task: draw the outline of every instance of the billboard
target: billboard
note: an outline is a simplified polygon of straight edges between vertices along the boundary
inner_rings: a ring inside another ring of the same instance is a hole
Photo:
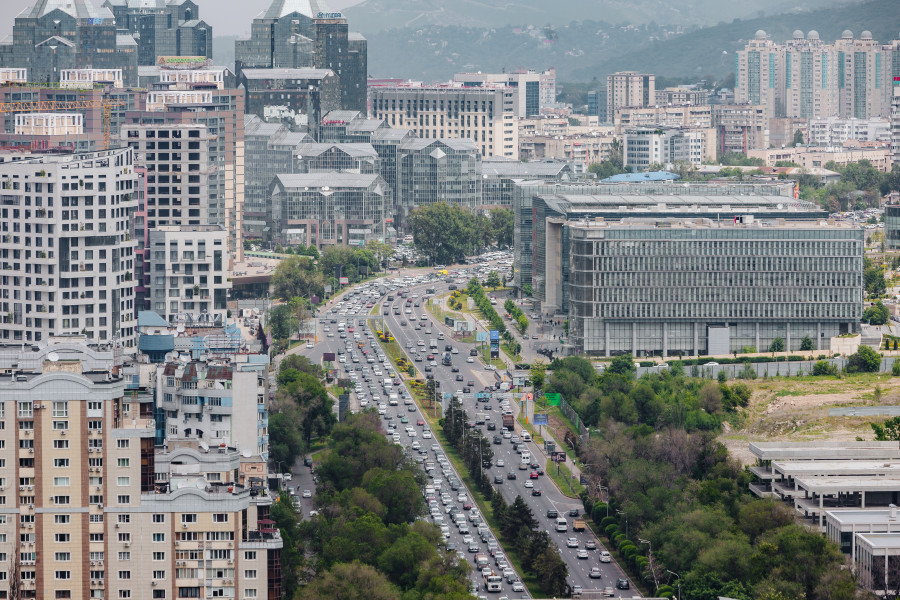
[[[323,362],[335,362],[336,358],[334,353],[333,352],[329,353],[325,353],[324,352],[322,358]]]
[[[466,332],[474,330],[474,324],[466,320],[460,319],[455,321],[455,332]]]
[[[499,340],[500,338],[498,330],[490,330],[490,356],[492,359],[499,358]]]
[[[566,461],[566,451],[552,451],[551,454],[551,461],[559,463]]]
[[[488,340],[488,333],[486,332],[479,331],[477,332],[476,333],[476,342],[484,342]]]
[[[349,284],[349,278],[347,277],[340,277],[339,282],[341,285],[345,285]]]
[[[549,402],[549,406],[559,406],[561,402],[561,395],[558,393],[547,393],[545,395]]]
[[[548,426],[548,415],[545,413],[535,413],[533,416],[533,425],[541,425]]]
[[[455,321],[456,320],[452,317],[444,317],[445,324],[449,327],[454,327]]]

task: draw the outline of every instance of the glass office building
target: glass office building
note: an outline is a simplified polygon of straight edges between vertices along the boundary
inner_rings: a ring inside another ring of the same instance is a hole
[[[617,222],[597,221],[548,222],[548,250],[553,243],[570,270],[568,286],[570,331],[576,351],[596,355],[724,355],[749,347],[764,351],[775,338],[783,339],[788,350],[798,350],[804,336],[809,336],[818,350],[829,346],[829,337],[856,331],[862,312],[864,231],[857,225],[824,220],[810,221],[760,220],[749,217],[716,221],[708,219],[627,219]],[[547,265],[547,286],[557,291],[561,285],[561,276]],[[565,235],[551,235],[556,224]]]
[[[884,210],[885,238],[885,248],[894,250],[900,249],[900,205],[885,205]]]

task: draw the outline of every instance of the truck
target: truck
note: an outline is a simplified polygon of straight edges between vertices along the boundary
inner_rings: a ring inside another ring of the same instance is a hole
[[[574,518],[572,526],[573,531],[580,532],[585,530],[586,526],[585,520],[582,518]]]
[[[432,350],[436,350],[437,348],[437,340],[433,338],[430,341],[430,343],[429,348]]]
[[[502,426],[510,431],[514,431],[514,419],[513,415],[509,414],[503,414],[502,417]]]
[[[490,574],[483,574],[484,582],[484,587],[487,592],[501,592],[501,584],[502,580],[501,576],[491,571]]]
[[[452,364],[452,360],[451,353],[449,352],[445,352],[442,359],[442,364],[445,366],[449,366]]]
[[[480,570],[484,567],[489,566],[489,558],[487,554],[479,553],[474,556],[474,561],[476,568]]]

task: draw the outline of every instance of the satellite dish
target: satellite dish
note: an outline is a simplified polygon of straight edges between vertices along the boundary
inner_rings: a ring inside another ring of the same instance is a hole
[[[58,353],[54,352],[50,352],[47,356],[47,359],[51,362],[55,362],[59,361],[59,357]]]
[[[174,352],[170,352],[165,354],[165,360],[166,362],[170,362],[176,359],[178,354]]]
[[[195,487],[196,487],[201,490],[205,490],[206,486],[206,484],[205,480],[201,478],[202,479],[198,479],[195,483]]]
[[[176,332],[179,333],[184,333],[185,331],[185,325],[183,324],[178,324],[178,326],[176,328]]]
[[[249,450],[244,450],[242,453],[242,457],[246,458],[250,458],[252,456],[252,452]]]

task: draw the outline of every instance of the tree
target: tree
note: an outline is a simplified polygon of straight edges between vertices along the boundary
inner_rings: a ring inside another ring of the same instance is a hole
[[[500,287],[501,283],[497,271],[493,270],[489,274],[486,281],[486,287],[493,288]]]
[[[477,235],[474,216],[471,212],[457,205],[441,202],[426,206],[417,207],[409,214],[408,221],[414,237],[414,243],[417,249],[435,263],[448,264],[456,262],[465,257],[467,252],[471,252],[477,242]]]
[[[876,372],[880,370],[881,354],[869,347],[861,344],[856,353],[850,356],[848,360],[847,370],[851,373],[860,372]]]
[[[630,376],[634,374],[636,370],[636,366],[631,355],[626,353],[615,356],[606,371],[608,373],[628,375]]]
[[[273,296],[287,300],[295,297],[308,298],[315,295],[320,296],[324,295],[324,278],[321,273],[317,271],[312,258],[305,256],[292,256],[279,262],[271,278]]]
[[[391,256],[393,252],[391,246],[384,242],[376,240],[370,240],[365,247],[376,259],[379,264],[383,266],[385,261]]]
[[[792,143],[791,145],[795,147],[796,146],[804,144],[804,137],[802,131],[798,128],[794,133]]]
[[[301,592],[297,597],[301,600],[318,600],[322,598],[340,598],[344,600],[399,600],[401,596],[400,591],[389,581],[387,577],[371,566],[357,561],[348,564],[344,563],[335,564],[327,572],[318,574]]]
[[[864,312],[863,317],[863,321],[865,321],[872,325],[882,325],[887,323],[890,317],[888,309],[879,301],[872,306],[867,308]]]
[[[509,248],[513,246],[514,224],[514,214],[512,210],[508,208],[495,208],[490,210],[490,222],[494,237],[499,248]]]
[[[807,335],[802,338],[800,346],[800,351],[810,351],[814,350],[814,346],[813,342],[810,337]]]
[[[588,167],[588,171],[597,175],[597,180],[602,180],[624,172],[623,169],[612,162],[607,160],[599,163],[591,163]]]
[[[544,384],[546,372],[546,364],[540,361],[536,361],[531,365],[530,374],[530,378],[534,389],[541,389]]]
[[[297,330],[298,323],[291,310],[290,306],[286,304],[282,304],[277,306],[269,312],[270,333],[273,339],[290,339]]]
[[[779,352],[783,352],[785,349],[785,343],[782,337],[776,337],[769,345],[768,351],[774,353]]]
[[[875,435],[875,441],[900,441],[900,417],[894,417],[884,421],[883,423],[869,423]]]
[[[883,296],[886,292],[886,283],[884,275],[884,271],[881,267],[875,265],[870,259],[864,258],[864,281],[866,293],[870,297],[874,297]]]

